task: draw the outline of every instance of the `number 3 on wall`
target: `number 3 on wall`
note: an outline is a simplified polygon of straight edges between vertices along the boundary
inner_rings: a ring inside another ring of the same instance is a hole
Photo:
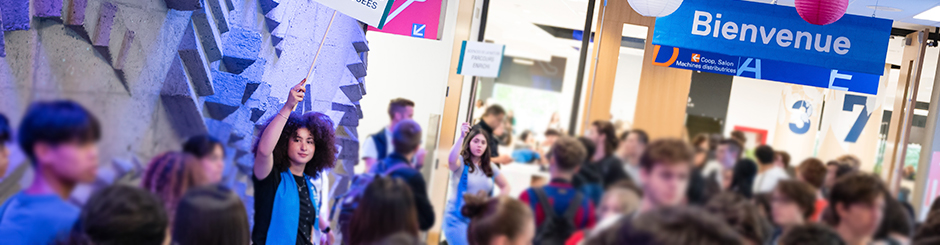
[[[845,142],[855,143],[858,139],[871,115],[868,111],[867,104],[867,97],[863,96],[854,95],[846,94],[844,100],[843,111],[854,111],[854,105],[862,105],[862,110],[846,137]]]

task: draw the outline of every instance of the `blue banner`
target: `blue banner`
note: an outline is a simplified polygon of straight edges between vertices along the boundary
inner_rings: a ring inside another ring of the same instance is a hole
[[[653,61],[654,65],[692,70],[782,82],[824,88],[841,90],[868,94],[877,95],[880,75],[839,70],[796,63],[742,56],[735,56],[669,46],[654,45],[654,56]]]
[[[794,7],[790,7],[738,0],[685,0],[677,11],[668,16],[657,18],[652,43],[660,45],[686,48],[730,55],[788,62],[844,71],[867,73],[877,75],[883,74],[892,21],[884,19],[846,14],[838,21],[832,24],[823,26],[810,24],[801,18]]]

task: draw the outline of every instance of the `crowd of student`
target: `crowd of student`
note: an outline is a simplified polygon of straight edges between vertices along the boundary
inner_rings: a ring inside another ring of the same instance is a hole
[[[32,184],[0,205],[0,244],[299,244],[421,244],[420,233],[440,222],[447,244],[545,244],[852,244],[935,244],[940,242],[940,204],[935,202],[925,223],[916,225],[911,206],[896,199],[879,177],[858,171],[859,160],[849,155],[826,163],[810,157],[791,167],[789,155],[764,145],[748,151],[742,132],[734,132],[728,139],[718,136],[699,136],[690,143],[677,139],[651,139],[643,130],[635,129],[617,134],[614,124],[604,121],[592,122],[582,137],[572,138],[553,128],[545,132],[543,147],[534,147],[525,158],[544,165],[552,178],[547,184],[529,187],[515,198],[501,166],[513,163],[512,154],[500,153],[496,136],[502,133],[506,112],[498,104],[486,107],[476,125],[462,124],[456,142],[446,161],[451,177],[444,217],[437,217],[429,200],[427,183],[420,171],[423,155],[421,126],[411,119],[415,103],[404,99],[392,100],[389,106],[390,125],[365,141],[367,171],[355,177],[347,193],[332,206],[324,193],[323,177],[335,166],[337,150],[332,121],[322,113],[291,113],[298,102],[303,100],[304,87],[294,86],[284,107],[266,123],[255,140],[253,169],[254,215],[249,217],[242,201],[233,191],[221,185],[224,151],[221,142],[207,136],[190,137],[179,152],[167,152],[151,159],[139,186],[117,184],[95,191],[83,205],[77,205],[69,198],[78,184],[95,182],[102,129],[94,116],[73,101],[34,102],[24,117],[14,137],[36,171]],[[0,116],[0,143],[14,140],[9,121]],[[0,174],[6,171],[8,150],[0,146]],[[534,144],[528,131],[523,142]],[[339,227],[331,228],[334,215]]]

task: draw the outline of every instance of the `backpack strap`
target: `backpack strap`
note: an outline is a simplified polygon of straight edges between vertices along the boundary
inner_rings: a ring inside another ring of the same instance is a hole
[[[570,202],[564,214],[565,218],[573,223],[574,223],[576,214],[580,208],[580,205],[584,198],[580,192],[575,192],[575,196],[574,197]]]
[[[546,220],[549,220],[556,216],[554,209],[552,205],[549,201],[546,193],[543,188],[535,188],[534,191],[536,195],[539,204],[542,208],[545,215]]]
[[[391,167],[391,168],[386,169],[383,173],[384,176],[387,176],[398,170],[408,168],[410,168],[411,167],[406,164],[396,164],[396,165]]]
[[[372,139],[373,139],[378,155],[378,159],[376,160],[381,160],[386,158],[388,153],[388,140],[386,136],[386,130],[388,129],[383,128],[382,130],[373,135]]]

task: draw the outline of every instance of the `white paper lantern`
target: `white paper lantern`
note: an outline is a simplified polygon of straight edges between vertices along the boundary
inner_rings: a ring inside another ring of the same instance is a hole
[[[651,17],[662,17],[667,16],[671,14],[677,10],[680,6],[684,0],[628,0],[631,7],[638,13],[644,16]]]

